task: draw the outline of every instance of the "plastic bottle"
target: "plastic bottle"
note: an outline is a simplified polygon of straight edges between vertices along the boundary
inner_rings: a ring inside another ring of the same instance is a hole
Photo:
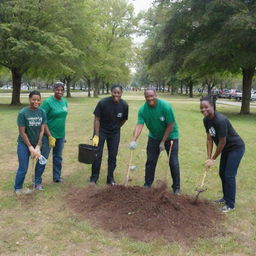
[[[47,163],[47,159],[42,155],[41,155],[38,160],[41,165],[45,165]]]

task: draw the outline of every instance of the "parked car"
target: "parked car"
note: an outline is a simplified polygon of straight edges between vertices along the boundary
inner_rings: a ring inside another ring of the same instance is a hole
[[[256,91],[253,91],[251,94],[251,101],[256,101]]]
[[[240,101],[242,98],[242,92],[239,90],[235,90],[235,93],[234,91],[232,95],[231,93],[231,98],[235,98],[233,99]]]
[[[218,97],[221,98],[229,98],[230,96],[230,90],[228,89],[224,89],[220,91]]]

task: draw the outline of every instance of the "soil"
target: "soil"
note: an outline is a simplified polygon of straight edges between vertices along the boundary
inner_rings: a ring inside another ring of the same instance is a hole
[[[68,203],[83,218],[88,219],[95,227],[99,227],[118,235],[125,235],[133,239],[139,240],[147,242],[157,239],[165,240],[171,242],[178,241],[187,244],[192,242],[199,238],[208,238],[213,237],[222,233],[222,224],[224,216],[217,207],[208,201],[198,199],[195,204],[195,196],[175,195],[167,191],[165,183],[161,182],[157,187],[148,189],[143,187],[135,186],[130,186],[126,187],[120,185],[103,187],[91,186],[81,189],[72,189],[67,197]]]

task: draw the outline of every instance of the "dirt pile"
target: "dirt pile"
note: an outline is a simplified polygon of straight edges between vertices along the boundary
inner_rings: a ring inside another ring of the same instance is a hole
[[[188,243],[198,238],[206,238],[216,236],[221,230],[221,223],[223,219],[223,214],[212,204],[204,200],[198,200],[197,204],[193,204],[194,197],[182,195],[178,196],[166,191],[166,187],[163,185],[149,189],[137,186],[131,187],[118,186],[98,187],[90,186],[83,189],[72,190],[69,195],[68,202],[73,209],[85,218],[90,220],[94,225],[117,234],[124,234],[134,239],[138,239],[144,241],[149,241],[155,239],[164,239],[170,241],[178,241]]]

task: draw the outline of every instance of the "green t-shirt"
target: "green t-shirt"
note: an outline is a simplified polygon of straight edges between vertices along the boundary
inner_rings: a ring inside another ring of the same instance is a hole
[[[149,131],[149,137],[152,137],[153,139],[157,139],[161,140],[163,136],[166,129],[167,125],[174,122],[174,127],[172,131],[168,137],[168,139],[178,139],[178,126],[176,121],[175,118],[172,106],[167,102],[163,100],[159,99],[157,99],[157,103],[155,107],[150,107],[146,101],[140,108],[138,114],[138,119],[137,124],[143,124],[145,123]]]
[[[67,102],[65,98],[61,98],[61,100],[60,101],[54,98],[54,96],[51,96],[46,99],[43,102],[41,106],[45,111],[47,116],[47,124],[52,136],[57,139],[64,138],[65,136],[65,124],[68,111],[68,106]]]
[[[25,132],[27,135],[30,142],[34,147],[37,145],[42,125],[47,123],[46,114],[43,109],[39,108],[33,110],[28,107],[24,107],[26,108],[21,109],[18,115],[17,120],[17,125],[21,127],[25,127]],[[25,143],[22,138],[19,134],[17,141]]]

